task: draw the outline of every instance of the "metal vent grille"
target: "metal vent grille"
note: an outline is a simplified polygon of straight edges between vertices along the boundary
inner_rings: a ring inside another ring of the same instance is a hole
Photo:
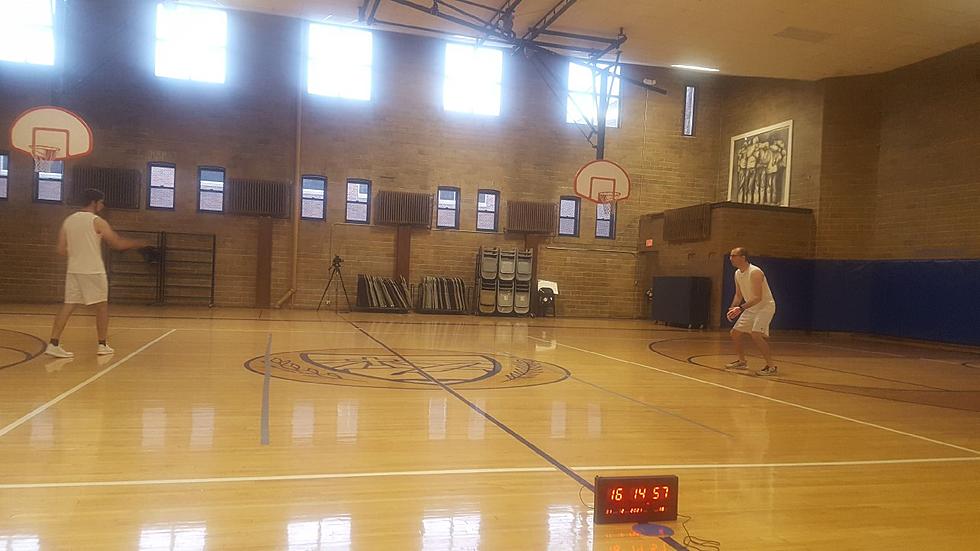
[[[85,201],[83,194],[85,189],[97,189],[105,195],[105,205],[110,208],[125,209],[140,209],[140,192],[142,185],[142,177],[140,171],[133,169],[107,168],[102,167],[76,167],[72,169],[70,204],[77,205],[83,205]]]
[[[232,214],[259,216],[268,216],[276,218],[289,218],[291,201],[291,185],[287,183],[252,179],[231,178],[228,183],[226,193],[226,212]]]
[[[554,234],[556,230],[558,211],[556,203],[545,203],[525,201],[508,201],[507,206],[507,231],[529,233]]]
[[[420,227],[430,227],[432,215],[432,195],[423,193],[388,191],[381,191],[376,195],[374,219],[376,224],[389,225],[406,225]]]
[[[685,242],[702,241],[710,238],[711,218],[711,207],[709,203],[705,203],[679,209],[667,210],[664,213],[663,240],[671,242]]]

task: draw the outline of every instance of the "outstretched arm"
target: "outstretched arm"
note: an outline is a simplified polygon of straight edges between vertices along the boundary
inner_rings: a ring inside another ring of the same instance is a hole
[[[141,247],[145,244],[135,240],[124,238],[118,235],[104,219],[98,217],[95,222],[95,231],[114,249],[122,251]]]

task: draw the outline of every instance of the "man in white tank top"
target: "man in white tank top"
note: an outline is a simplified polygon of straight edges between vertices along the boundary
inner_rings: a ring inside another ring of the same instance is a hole
[[[738,359],[726,365],[726,369],[747,370],[747,366],[742,339],[746,333],[750,334],[753,341],[762,353],[766,362],[765,368],[756,372],[761,376],[772,376],[778,373],[767,339],[769,335],[769,326],[776,312],[776,305],[766,277],[762,270],[749,262],[746,250],[742,247],[736,247],[730,251],[730,262],[737,269],[734,275],[735,283],[735,294],[727,315],[729,321],[737,321],[730,332]]]
[[[95,306],[98,337],[97,355],[113,354],[114,350],[107,345],[108,319],[108,308],[107,304],[108,286],[101,245],[103,240],[116,250],[126,250],[139,247],[144,243],[123,238],[114,232],[108,223],[97,215],[104,209],[103,192],[89,188],[84,193],[86,205],[82,210],[67,217],[59,233],[57,248],[58,254],[68,257],[64,305],[55,318],[49,343],[44,353],[61,358],[69,358],[75,356],[60,345],[60,337],[72,313],[78,305]]]

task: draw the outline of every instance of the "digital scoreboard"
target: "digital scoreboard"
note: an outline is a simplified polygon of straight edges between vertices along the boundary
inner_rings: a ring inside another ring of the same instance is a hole
[[[678,505],[678,477],[673,475],[661,476],[621,477],[595,477],[594,523],[599,524],[676,520]]]

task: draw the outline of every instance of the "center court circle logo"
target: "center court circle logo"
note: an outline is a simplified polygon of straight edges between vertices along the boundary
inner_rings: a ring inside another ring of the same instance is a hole
[[[535,360],[500,354],[423,350],[398,351],[408,362],[397,355],[375,349],[334,349],[328,350],[278,352],[270,354],[270,375],[277,378],[310,383],[363,387],[420,390],[432,390],[440,387],[421,374],[419,368],[432,378],[457,390],[476,389],[496,389],[526,387],[559,382],[569,377],[569,372],[560,366]],[[249,359],[244,365],[248,370],[264,375],[264,355]]]

